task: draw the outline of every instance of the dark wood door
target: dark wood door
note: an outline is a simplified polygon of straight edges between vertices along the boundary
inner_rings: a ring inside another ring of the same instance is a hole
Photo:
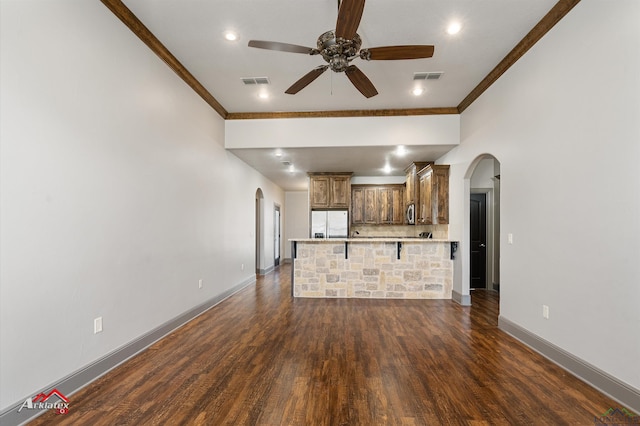
[[[486,288],[486,245],[487,241],[486,220],[486,194],[471,194],[470,207],[470,231],[471,235],[470,258],[470,288]]]

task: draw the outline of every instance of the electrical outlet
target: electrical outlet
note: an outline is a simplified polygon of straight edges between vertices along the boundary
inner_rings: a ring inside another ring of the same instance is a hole
[[[241,271],[244,271],[244,264],[241,264]]]
[[[507,236],[508,244],[513,244],[513,235],[512,233],[508,233]]]
[[[542,314],[544,319],[549,319],[549,306],[547,305],[543,305],[542,308]]]
[[[199,279],[198,286],[199,289],[202,289],[203,287],[203,280],[201,279]]]
[[[98,317],[94,319],[94,334],[97,334],[103,331],[103,324],[102,317]]]

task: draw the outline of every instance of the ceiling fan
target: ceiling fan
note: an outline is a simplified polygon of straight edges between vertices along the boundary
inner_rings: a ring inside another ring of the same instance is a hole
[[[430,45],[406,45],[377,47],[361,49],[361,38],[356,32],[363,13],[365,0],[342,0],[339,4],[339,8],[335,32],[331,30],[319,35],[317,42],[317,48],[313,48],[280,42],[256,40],[250,40],[247,46],[252,47],[278,51],[316,55],[320,54],[328,64],[319,66],[302,77],[286,90],[286,94],[296,94],[316,79],[329,68],[335,72],[344,72],[355,87],[368,99],[378,94],[376,88],[363,72],[355,65],[350,64],[354,59],[359,58],[366,60],[395,60],[429,58],[433,56],[434,46]]]

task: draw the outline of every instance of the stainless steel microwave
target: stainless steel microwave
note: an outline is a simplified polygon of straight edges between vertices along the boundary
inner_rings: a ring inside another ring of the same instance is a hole
[[[415,224],[415,204],[409,204],[407,207],[406,217],[407,221],[408,224],[413,225]]]

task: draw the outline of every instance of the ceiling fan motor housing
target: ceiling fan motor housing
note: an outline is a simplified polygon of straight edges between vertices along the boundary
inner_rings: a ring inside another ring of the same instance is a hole
[[[355,34],[352,40],[348,40],[340,38],[336,38],[334,31],[328,31],[319,36],[317,42],[317,46],[320,54],[329,64],[331,69],[336,72],[342,72],[346,70],[350,61],[357,57],[361,44],[361,39],[359,35]]]

